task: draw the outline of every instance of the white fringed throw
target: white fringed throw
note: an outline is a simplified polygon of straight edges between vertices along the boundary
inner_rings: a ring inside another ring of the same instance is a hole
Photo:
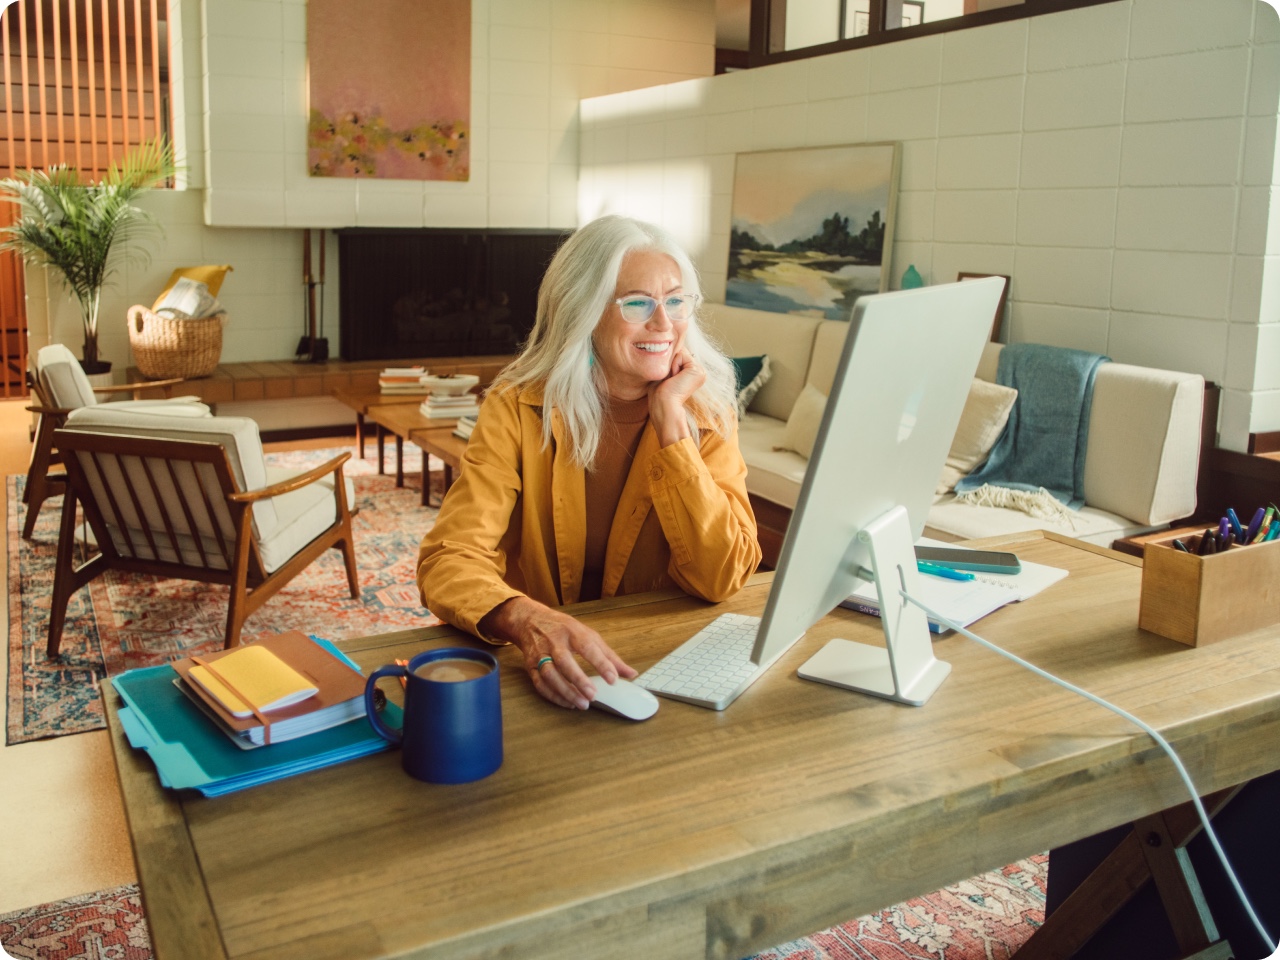
[[[1075,529],[1074,519],[1071,511],[1042,486],[1035,492],[985,484],[980,487],[957,495],[956,502],[979,506],[1000,507],[1018,510],[1038,519],[1062,522]]]

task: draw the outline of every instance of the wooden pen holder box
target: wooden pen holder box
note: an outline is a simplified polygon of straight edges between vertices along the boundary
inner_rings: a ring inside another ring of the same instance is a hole
[[[1139,619],[1140,628],[1191,646],[1216,642],[1280,623],[1280,540],[1246,546],[1234,545],[1225,552],[1200,556],[1175,549],[1171,538],[1145,544]],[[1197,536],[1185,540],[1190,550],[1196,550]]]

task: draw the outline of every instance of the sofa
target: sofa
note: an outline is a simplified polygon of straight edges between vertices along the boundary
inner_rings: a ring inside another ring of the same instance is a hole
[[[1094,387],[1084,478],[1085,507],[1046,518],[1005,507],[979,506],[958,502],[953,492],[936,496],[926,522],[926,534],[945,540],[969,539],[1040,529],[1051,530],[1107,547],[1116,539],[1160,529],[1195,512],[1206,382],[1200,375],[1110,362],[1099,367]],[[770,375],[751,401],[740,423],[740,444],[748,469],[747,484],[757,516],[766,563],[775,559],[809,461],[789,448],[788,422],[807,385],[829,394],[849,323],[773,313],[718,304],[706,304],[702,318],[707,332],[730,357],[768,355]],[[987,344],[975,376],[990,383],[995,380],[1001,344]]]

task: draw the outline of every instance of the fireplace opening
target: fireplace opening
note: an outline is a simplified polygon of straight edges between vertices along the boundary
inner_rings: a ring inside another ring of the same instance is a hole
[[[339,229],[341,355],[348,361],[513,354],[528,335],[535,320],[537,291],[548,263],[569,232],[561,231],[475,229]]]

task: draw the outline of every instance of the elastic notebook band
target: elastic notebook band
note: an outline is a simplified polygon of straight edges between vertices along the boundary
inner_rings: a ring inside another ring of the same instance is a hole
[[[271,742],[271,722],[246,695],[240,691],[215,669],[211,663],[194,655],[191,660],[196,664],[204,667],[210,674],[227,688],[249,708],[253,715],[262,724],[264,736],[264,744],[268,746]]]

